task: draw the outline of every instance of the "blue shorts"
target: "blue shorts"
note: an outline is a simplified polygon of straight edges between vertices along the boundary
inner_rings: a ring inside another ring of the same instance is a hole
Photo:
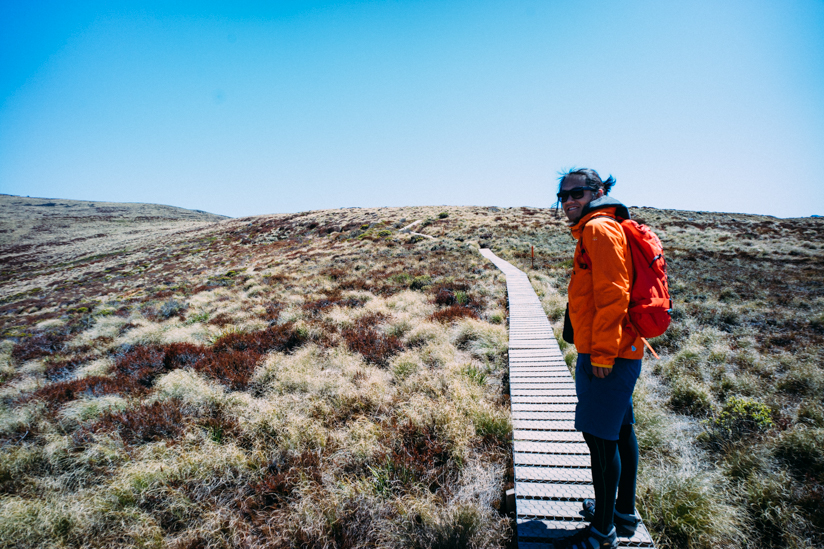
[[[579,354],[577,359],[575,381],[578,401],[575,414],[575,429],[608,440],[618,440],[621,426],[635,423],[632,402],[632,394],[641,370],[641,360],[617,358],[611,373],[602,379],[595,377],[592,373],[590,354]]]

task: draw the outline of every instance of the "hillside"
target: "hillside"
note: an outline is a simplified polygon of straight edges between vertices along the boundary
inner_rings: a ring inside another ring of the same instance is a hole
[[[528,272],[552,322],[561,320],[573,244],[564,223],[550,210],[525,208],[425,207],[332,210],[231,219],[146,205],[105,205],[14,198],[34,205],[4,204],[21,217],[3,227],[0,329],[4,339],[0,351],[0,538],[5,546],[338,547],[493,547],[507,545],[512,527],[500,504],[512,477],[506,359],[506,303],[503,277],[476,252],[479,242]],[[822,544],[824,489],[824,355],[824,220],[632,209],[659,233],[667,250],[677,314],[670,332],[653,342],[663,358],[646,360],[644,378],[635,395],[642,463],[638,505],[661,547],[808,547]],[[399,232],[416,219],[415,230],[433,238]],[[569,365],[576,359],[573,347],[564,348]],[[535,245],[535,269],[528,255]]]
[[[0,194],[0,255],[3,265],[0,274],[0,300],[12,294],[32,290],[31,282],[46,285],[56,279],[45,272],[62,273],[62,264],[125,251],[150,241],[160,239],[171,233],[201,227],[207,224],[227,219],[223,216],[169,206],[149,204],[132,204],[33,198]],[[31,277],[31,270],[40,271],[40,277]],[[83,272],[72,269],[73,275],[80,276]]]

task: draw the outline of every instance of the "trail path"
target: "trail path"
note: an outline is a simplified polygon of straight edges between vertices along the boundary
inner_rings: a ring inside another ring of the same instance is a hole
[[[422,219],[413,222],[400,229],[399,228],[399,232],[427,238],[432,240],[436,240],[435,236],[428,235],[423,233],[415,232],[411,230],[412,227],[422,223]]]
[[[518,547],[522,549],[549,549],[552,538],[568,535],[585,524],[580,513],[583,499],[594,497],[590,471],[590,455],[582,436],[574,427],[574,413],[577,400],[574,383],[539,299],[525,273],[484,248],[479,252],[502,271],[506,277],[509,306],[509,358],[511,407],[512,411]],[[645,527],[642,523],[632,539],[620,538],[619,547],[655,547]]]

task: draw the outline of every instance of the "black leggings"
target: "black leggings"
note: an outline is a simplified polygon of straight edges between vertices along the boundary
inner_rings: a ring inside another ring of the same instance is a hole
[[[587,433],[582,433],[590,451],[593,483],[596,501],[594,518],[592,524],[600,533],[607,534],[612,528],[614,510],[626,514],[634,514],[636,482],[638,463],[638,444],[632,425],[622,425],[617,441],[606,440]]]

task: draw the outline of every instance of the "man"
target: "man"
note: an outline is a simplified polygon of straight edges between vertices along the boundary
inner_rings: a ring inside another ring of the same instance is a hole
[[[627,314],[633,277],[631,260],[627,240],[616,217],[629,218],[629,212],[623,204],[607,196],[615,181],[610,175],[605,183],[593,169],[578,169],[563,174],[560,180],[558,199],[569,222],[573,237],[578,241],[573,262],[573,273],[568,287],[569,315],[578,356],[575,379],[578,399],[575,417],[575,428],[582,432],[590,451],[595,499],[584,500],[584,517],[591,522],[587,528],[554,543],[556,548],[582,549],[617,548],[617,537],[632,537],[640,520],[634,504],[638,458],[638,448],[633,426],[634,420],[631,396],[640,371],[644,343],[632,328]]]

